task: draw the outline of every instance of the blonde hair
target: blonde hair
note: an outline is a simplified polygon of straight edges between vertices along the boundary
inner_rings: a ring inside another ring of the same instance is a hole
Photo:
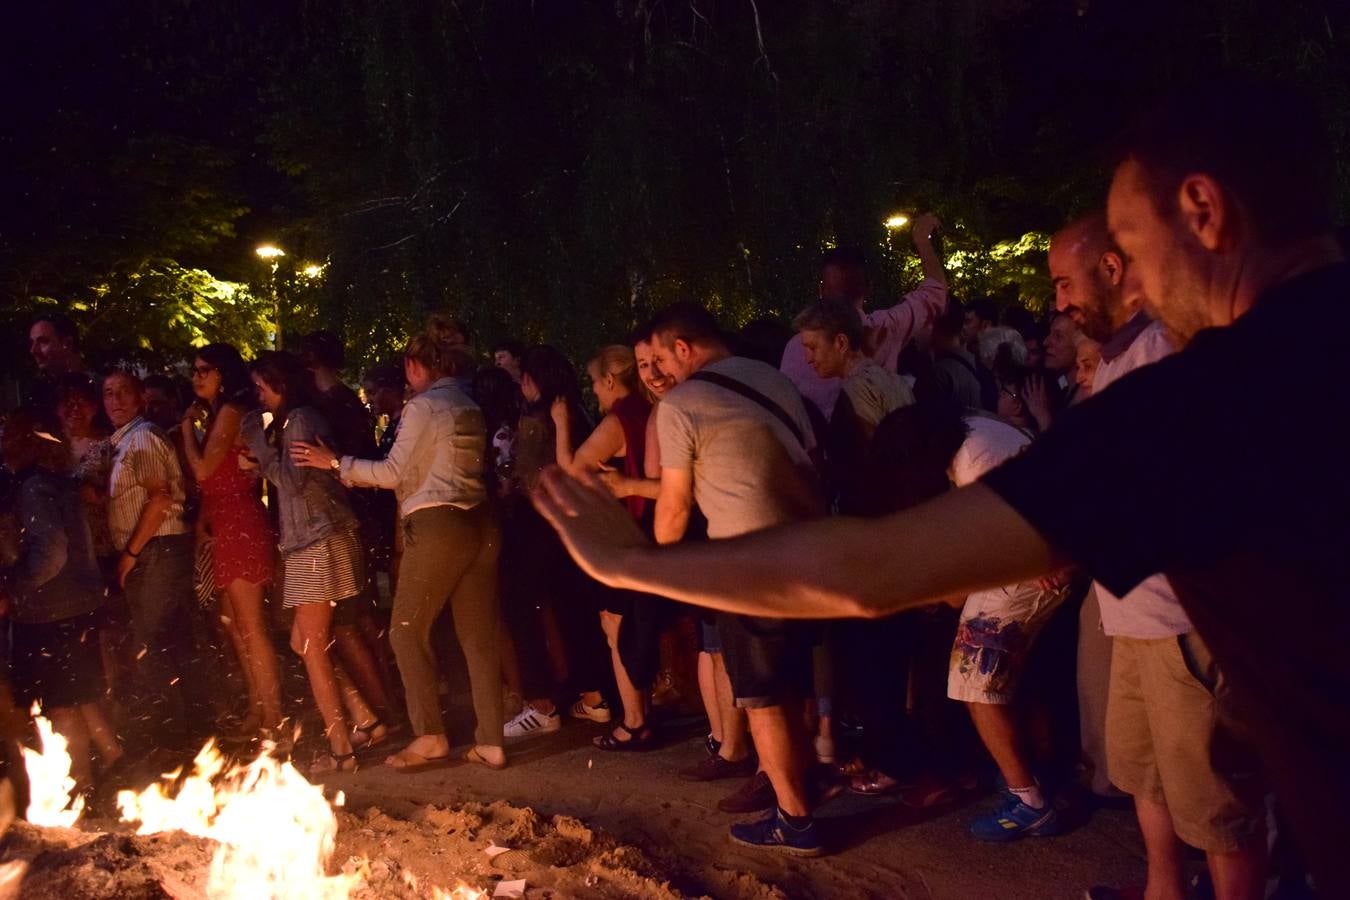
[[[638,377],[636,358],[632,348],[619,344],[612,344],[602,348],[594,354],[586,366],[597,365],[601,376],[612,376],[632,393],[643,389]]]
[[[462,345],[463,329],[454,320],[433,313],[428,319],[424,330],[410,339],[404,350],[404,359],[417,361],[435,376],[442,377],[458,374],[471,358]]]

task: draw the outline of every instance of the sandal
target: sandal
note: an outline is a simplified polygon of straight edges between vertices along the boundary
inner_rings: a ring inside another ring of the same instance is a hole
[[[480,753],[477,746],[473,746],[463,754],[462,759],[466,763],[482,765],[492,770],[503,770],[506,766],[506,762],[496,763],[489,760]]]
[[[409,775],[425,771],[448,767],[453,763],[450,756],[427,757],[405,748],[385,760],[384,765],[399,774]],[[392,760],[399,760],[404,763],[400,765],[393,764]]]
[[[359,767],[359,762],[354,752],[345,754],[337,754],[330,752],[318,754],[308,769],[307,775],[321,775],[337,773],[355,773]],[[323,760],[331,761],[331,765],[324,764]],[[351,763],[349,768],[347,762]]]
[[[355,726],[351,732],[351,741],[354,751],[361,752],[371,749],[385,742],[391,736],[392,730],[380,718],[375,718],[368,724]]]
[[[593,745],[600,749],[613,752],[640,752],[652,749],[655,744],[655,735],[650,726],[644,725],[636,729],[631,728],[620,722],[616,727],[629,735],[629,740],[620,740],[611,733],[593,738]]]

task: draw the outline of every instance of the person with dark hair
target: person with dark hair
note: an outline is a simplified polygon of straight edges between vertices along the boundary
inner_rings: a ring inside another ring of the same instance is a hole
[[[375,455],[374,431],[369,412],[356,393],[341,380],[339,372],[345,361],[345,352],[339,336],[330,331],[322,330],[303,335],[299,342],[298,354],[312,374],[316,391],[315,403],[320,412],[333,428],[339,443],[334,449],[341,454],[369,458]]]
[[[151,705],[163,707],[157,716],[182,738],[209,727],[204,680],[186,677],[201,664],[192,657],[187,615],[193,596],[193,538],[184,517],[185,490],[178,455],[164,432],[144,418],[144,390],[138,376],[118,369],[104,378],[102,388],[105,411],[114,431],[110,439],[114,454],[108,489],[109,528],[114,546],[120,554],[115,571],[130,610],[142,677],[152,691]]]
[[[90,788],[94,782],[91,750],[96,753],[105,773],[124,755],[120,743],[102,707],[105,686],[100,657],[93,649],[98,646],[99,612],[106,591],[95,557],[84,511],[74,483],[64,476],[69,464],[68,447],[55,436],[58,428],[49,413],[22,407],[5,415],[0,448],[4,463],[15,478],[6,508],[12,511],[22,537],[18,559],[3,571],[3,584],[9,608],[11,649],[10,664],[19,705],[26,708],[35,703],[66,740],[76,792]]]
[[[1090,624],[1110,642],[1104,654],[1108,668],[1104,709],[1104,748],[1112,784],[1133,796],[1156,884],[1178,884],[1181,873],[1170,869],[1177,838],[1206,851],[1216,883],[1242,883],[1244,873],[1264,868],[1264,810],[1261,779],[1252,777],[1256,767],[1244,743],[1218,713],[1217,678],[1209,652],[1165,576],[1152,575],[1122,598],[1098,582],[1093,585],[1097,621]],[[1100,391],[1127,374],[1170,356],[1175,350],[1166,330],[1141,310],[1128,282],[1124,256],[1112,238],[1104,211],[1071,222],[1052,237],[1048,259],[1058,308],[1083,328],[1083,343],[1102,341],[1101,361],[1088,393]],[[1195,679],[1172,678],[1167,661],[1179,645],[1194,663]],[[1225,747],[1229,752],[1213,755],[1212,747]]]
[[[40,373],[48,379],[55,379],[67,373],[82,371],[85,367],[79,348],[79,335],[77,327],[71,319],[60,313],[51,312],[40,314],[33,319],[29,331],[29,345],[32,358]]]
[[[980,367],[977,359],[966,347],[962,338],[964,309],[958,302],[952,301],[951,307],[935,320],[930,343],[933,365],[926,378],[920,378],[915,387],[916,396],[925,402],[944,401],[965,409],[985,409]]]
[[[276,538],[262,503],[258,480],[240,467],[239,459],[245,448],[240,434],[242,418],[257,405],[256,391],[247,365],[234,347],[220,342],[198,347],[192,366],[192,383],[196,399],[179,425],[188,470],[198,486],[202,503],[198,529],[208,543],[216,588],[221,591],[220,616],[238,659],[248,690],[248,710],[240,733],[250,736],[255,732],[276,738],[282,718],[280,673],[273,644],[270,640],[264,603],[264,587],[272,581]]]
[[[474,376],[474,397],[484,415],[488,443],[485,460],[485,476],[490,496],[501,499],[511,492],[514,463],[513,444],[523,402],[519,385],[503,367],[494,366],[481,369]]]
[[[729,537],[824,514],[823,498],[814,464],[815,436],[800,394],[786,377],[763,363],[732,356],[711,315],[701,307],[681,303],[658,312],[651,325],[653,362],[677,384],[657,408],[662,469],[654,529],[656,541],[669,544],[683,537],[695,502],[706,518],[711,547]],[[759,757],[759,769],[739,790],[718,804],[724,812],[744,813],[770,810],[761,821],[731,827],[733,841],[808,857],[824,852],[811,815],[804,769],[806,742],[801,726],[802,702],[811,691],[813,634],[780,620],[717,616],[717,628],[736,706],[745,710]],[[709,762],[709,769],[750,769],[748,756],[740,760],[721,756]]]
[[[556,464],[559,437],[554,409],[565,407],[568,426],[565,438],[574,453],[591,434],[590,418],[582,406],[578,376],[565,355],[549,344],[530,348],[523,358],[521,388],[525,404],[515,438],[515,479],[522,491],[509,511],[511,526],[505,546],[514,562],[507,566],[508,607],[514,620],[509,638],[515,646],[507,653],[517,660],[522,670],[508,677],[524,686],[525,706],[537,714],[541,733],[558,729],[550,717],[557,714],[535,660],[547,652],[554,682],[564,682],[580,697],[568,707],[571,717],[609,725],[613,714],[600,688],[608,678],[603,662],[607,655],[603,641],[591,626],[599,612],[596,586],[575,567],[544,521],[523,501],[547,466]]]
[[[411,338],[404,350],[405,375],[414,395],[403,409],[399,431],[389,455],[380,461],[335,454],[324,442],[303,439],[292,442],[289,453],[293,464],[322,472],[338,471],[346,483],[394,490],[400,504],[405,535],[391,622],[390,637],[405,690],[409,716],[416,737],[408,746],[384,760],[386,765],[405,775],[448,764],[451,746],[441,712],[436,661],[431,639],[433,624],[448,605],[466,662],[476,718],[475,744],[462,759],[494,769],[505,768],[498,640],[500,615],[497,586],[500,533],[494,509],[488,501],[483,475],[486,434],[482,411],[454,384],[456,351],[448,322],[433,315],[424,331]]]
[[[494,366],[506,372],[516,384],[520,383],[522,373],[521,366],[526,350],[524,343],[514,339],[508,338],[497,342],[493,347],[492,352]]]
[[[182,417],[184,405],[179,382],[169,375],[158,373],[152,373],[143,379],[146,401],[146,418],[154,424],[168,431],[177,428]]]
[[[362,381],[362,389],[371,412],[375,416],[378,436],[376,458],[382,459],[387,457],[395,442],[407,391],[406,377],[401,367],[389,365],[378,365],[365,371]],[[391,592],[396,590],[399,544],[397,537],[398,503],[393,493],[388,491],[376,491],[371,516],[374,527],[367,563],[373,570],[388,572]]]
[[[99,387],[93,378],[81,372],[70,372],[55,381],[56,415],[60,425],[60,433],[70,449],[68,474],[76,480],[86,512],[96,558],[107,574],[112,575],[116,557],[108,522],[107,503],[108,480],[113,460],[110,429],[103,413]]]
[[[1343,601],[1350,574],[1350,478],[1344,468],[1310,465],[1345,429],[1342,336],[1350,326],[1350,266],[1331,228],[1334,160],[1325,128],[1306,99],[1282,89],[1230,80],[1177,92],[1155,105],[1127,139],[1106,200],[1109,229],[1146,304],[1185,346],[1180,352],[1132,372],[1086,402],[1020,455],[971,485],[906,512],[865,522],[841,518],[780,528],[712,546],[650,547],[603,488],[549,472],[535,501],[587,571],[604,582],[745,615],[880,616],[952,595],[1038,576],[1073,561],[1118,595],[1128,594],[1153,574],[1164,573],[1223,676],[1223,691],[1258,750],[1320,893],[1350,897],[1350,870],[1342,862],[1350,831],[1350,718],[1344,714],[1350,606]],[[1173,841],[1151,867],[1160,880],[1150,891],[1178,895],[1181,847]],[[1260,871],[1248,871],[1234,884],[1215,886],[1231,895],[1259,896]],[[1272,346],[1298,346],[1298,366],[1264,366]],[[1192,677],[1196,662],[1178,643],[1170,665]],[[1252,409],[1262,410],[1261,428],[1251,428]]]
[[[916,216],[912,226],[912,239],[923,268],[924,280],[897,304],[889,308],[867,312],[862,309],[871,289],[861,252],[838,247],[822,257],[818,299],[844,301],[856,307],[863,318],[868,355],[887,371],[896,372],[900,353],[916,336],[926,333],[947,305],[947,282],[942,263],[933,242],[933,235],[942,223],[931,212]],[[794,335],[785,348],[779,368],[827,420],[832,414],[842,383],[839,379],[822,379],[808,364],[799,337]]]
[[[275,486],[278,500],[279,541],[283,567],[282,590],[283,606],[294,613],[290,647],[304,662],[314,699],[324,722],[329,750],[314,760],[311,772],[352,771],[357,767],[353,743],[369,743],[375,737],[360,726],[381,727],[381,720],[359,691],[341,686],[329,648],[335,645],[355,670],[377,673],[375,661],[361,640],[333,640],[335,628],[352,629],[352,603],[364,588],[363,559],[357,522],[335,466],[321,472],[297,464],[289,448],[298,442],[335,447],[338,438],[315,406],[316,391],[311,373],[298,356],[282,351],[262,352],[250,367],[261,406],[242,416],[240,431],[263,476]],[[275,422],[270,436],[264,432],[263,413],[269,413]],[[357,730],[350,729],[344,702],[353,707]]]
[[[978,355],[979,339],[983,331],[998,324],[998,309],[993,299],[987,296],[974,298],[965,307],[961,336],[963,344],[972,353]]]

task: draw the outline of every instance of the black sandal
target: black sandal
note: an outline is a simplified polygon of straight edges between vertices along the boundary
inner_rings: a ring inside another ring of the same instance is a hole
[[[346,754],[339,754],[328,752],[319,754],[311,764],[306,774],[316,776],[332,774],[348,774],[357,772],[361,764],[354,751]],[[325,758],[331,759],[333,763],[333,768],[319,768],[318,763]],[[349,759],[352,763],[352,769],[345,768],[345,764]]]
[[[655,733],[649,725],[643,725],[636,729],[630,728],[622,723],[618,723],[617,727],[629,735],[629,740],[620,740],[614,737],[613,732],[593,738],[593,745],[605,751],[618,752],[640,752],[652,749],[655,744]]]

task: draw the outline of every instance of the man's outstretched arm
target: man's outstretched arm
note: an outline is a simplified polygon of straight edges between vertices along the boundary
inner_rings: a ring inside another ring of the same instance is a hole
[[[950,493],[909,510],[878,519],[828,518],[774,528],[738,538],[654,548],[608,490],[592,478],[582,482],[550,469],[534,496],[535,505],[558,532],[577,563],[596,579],[615,587],[643,591],[726,612],[781,618],[879,617],[979,589],[1020,582],[1054,570],[1058,563],[1049,545],[1014,509],[979,483]]]

